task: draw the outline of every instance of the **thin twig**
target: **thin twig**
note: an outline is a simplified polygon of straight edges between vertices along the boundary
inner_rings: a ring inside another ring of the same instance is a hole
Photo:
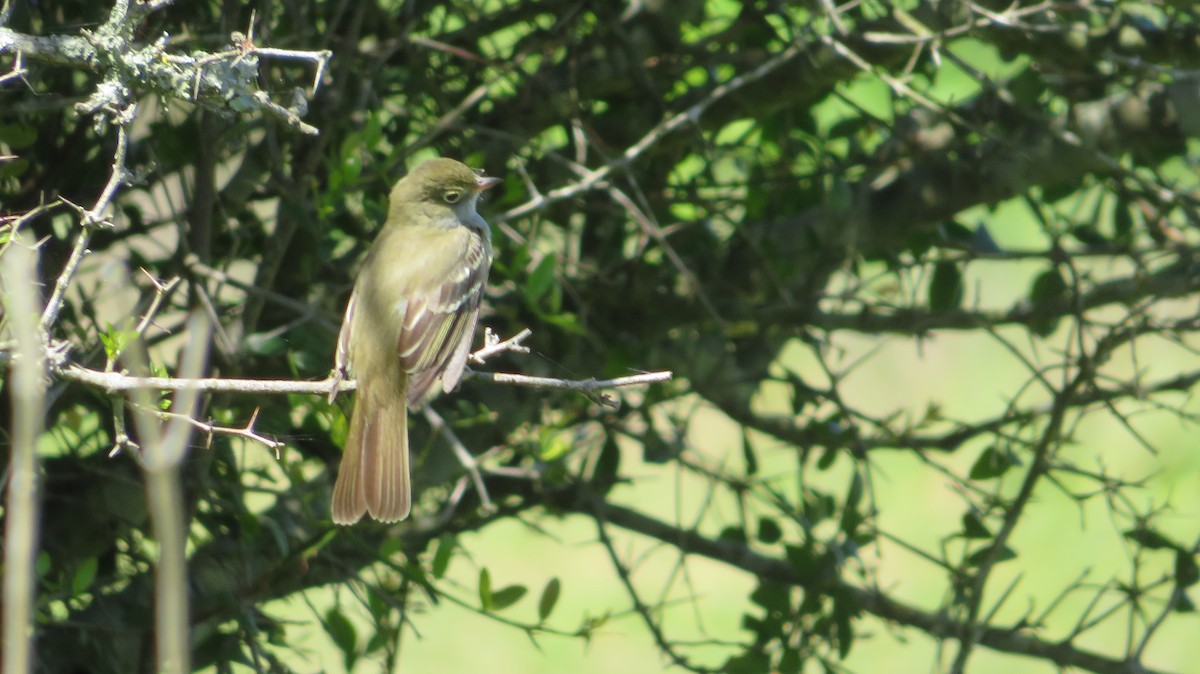
[[[429,405],[424,405],[422,411],[434,434],[442,434],[447,440],[459,461],[467,472],[480,498],[481,506],[485,512],[490,512],[495,508],[489,496],[477,462],[465,445],[450,428],[443,418]]]
[[[8,73],[0,76],[0,86],[2,86],[10,80],[22,78],[29,73],[23,64],[22,54],[18,51],[14,59],[13,66]]]
[[[613,543],[607,531],[608,524],[602,508],[595,508],[592,513],[599,538],[608,555],[613,566],[633,605],[634,610],[642,619],[653,638],[660,651],[670,659],[673,664],[689,671],[700,673],[714,673],[722,670],[708,669],[694,664],[676,651],[651,614],[651,608],[645,605],[634,586],[628,570],[618,556]]]
[[[118,125],[118,137],[110,176],[108,181],[91,209],[84,211],[80,209],[80,229],[68,261],[57,279],[53,293],[47,303],[42,316],[40,326],[43,332],[49,333],[57,319],[65,300],[65,295],[84,257],[87,253],[93,230],[105,224],[112,225],[105,217],[105,213],[114,198],[119,187],[127,178],[127,172],[125,164],[129,140],[127,129],[136,116],[136,104],[133,104],[119,116],[124,123]]]
[[[270,449],[275,451],[276,459],[280,459],[279,450],[287,443],[259,434],[254,427],[261,409],[256,407],[245,427],[233,427],[217,425],[210,422],[200,420],[191,415],[175,412],[162,411],[157,409],[141,410],[149,413],[164,421],[177,420],[190,425],[207,436],[205,447],[210,447],[214,436],[221,435],[246,439],[261,444]],[[110,456],[114,455],[119,451],[120,447],[115,447]],[[132,448],[136,448],[136,444],[132,444]]]
[[[469,377],[497,383],[528,387],[562,389],[589,393],[603,390],[672,380],[674,374],[670,371],[659,371],[602,380],[595,379],[573,380],[532,376],[514,373],[502,373],[469,371]],[[615,400],[606,395],[601,397],[601,402],[609,406],[616,406]]]
[[[522,345],[524,340],[532,335],[532,331],[526,328],[507,340],[502,340],[489,328],[485,328],[484,341],[484,347],[470,355],[471,362],[482,364],[493,355],[504,352],[529,353],[529,348]]]

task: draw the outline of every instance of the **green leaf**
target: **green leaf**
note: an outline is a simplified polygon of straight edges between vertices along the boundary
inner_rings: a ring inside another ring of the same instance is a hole
[[[1009,452],[994,445],[987,448],[976,461],[969,471],[969,478],[973,480],[985,480],[999,477],[1012,467],[1020,464],[1015,457]]]
[[[785,545],[785,557],[804,581],[815,579],[821,566],[822,559],[810,542],[809,542],[802,546]]]
[[[746,427],[741,427],[741,442],[743,457],[746,464],[746,472],[747,476],[752,476],[756,474],[758,470],[758,462],[756,454],[751,442]]]
[[[556,327],[568,333],[580,335],[587,332],[579,322],[575,314],[571,312],[561,312],[543,316],[543,320],[547,323]]]
[[[1197,567],[1197,563],[1195,558],[1189,550],[1177,549],[1175,556],[1175,582],[1181,587],[1185,588],[1193,585],[1200,581],[1200,568]]]
[[[643,453],[643,459],[646,463],[653,464],[663,464],[672,459],[676,453],[671,444],[664,440],[661,436],[653,427],[653,425],[649,425],[644,433],[642,445]]]
[[[827,446],[822,449],[822,452],[816,463],[817,468],[822,471],[828,470],[835,462],[839,455],[839,449],[835,446]]]
[[[128,346],[133,341],[137,339],[139,335],[136,331],[119,329],[109,324],[104,332],[99,334],[100,339],[105,349],[106,356],[111,359],[116,359]]]
[[[388,600],[388,593],[382,588],[375,586],[365,590],[369,614],[377,621],[386,620],[386,617],[391,610],[391,604]],[[368,645],[366,651],[372,650],[372,646]],[[413,566],[406,564],[406,568]]]
[[[28,169],[30,165],[29,161],[22,157],[0,161],[0,179],[9,178],[17,178],[24,174]]]
[[[961,519],[963,528],[962,537],[970,539],[990,539],[992,535],[982,521],[978,514],[973,511],[969,511],[964,513]]]
[[[730,658],[720,670],[726,674],[759,674],[770,671],[770,661],[768,656],[759,650],[750,650],[738,656]]]
[[[36,127],[15,123],[13,124],[0,124],[0,142],[7,144],[10,149],[15,150],[22,149],[31,145],[37,140],[38,132]]]
[[[1032,303],[1036,304],[1048,301],[1057,301],[1067,294],[1067,285],[1059,270],[1055,267],[1044,272],[1037,277],[1032,284],[1029,296]]]
[[[1115,203],[1113,212],[1114,236],[1114,242],[1120,245],[1130,245],[1133,241],[1134,220],[1130,202],[1127,198],[1121,197]]]
[[[1029,295],[1030,303],[1035,306],[1057,303],[1067,295],[1068,286],[1057,268],[1052,268],[1038,276],[1032,284]],[[1061,315],[1031,321],[1030,328],[1037,336],[1047,337],[1054,333],[1062,319]]]
[[[550,615],[558,601],[561,591],[561,583],[558,577],[554,577],[546,584],[540,597],[538,607],[539,623],[546,621]]]
[[[798,650],[792,646],[786,646],[779,663],[778,670],[779,674],[801,674],[803,663]]]
[[[275,356],[283,353],[287,350],[287,345],[282,336],[278,333],[273,331],[256,333],[247,336],[244,341],[247,351],[253,354],[263,356]]]
[[[818,490],[813,490],[806,495],[802,503],[804,516],[814,524],[828,518],[836,511],[837,503],[835,499],[830,495]]]
[[[788,586],[763,580],[750,596],[750,601],[770,612],[786,613],[790,611],[789,601],[790,591]]]
[[[546,462],[553,461],[569,453],[573,447],[572,439],[567,434],[559,432],[543,432],[541,436],[538,452],[539,459]]]
[[[552,286],[555,280],[555,272],[557,265],[556,257],[553,253],[544,256],[534,269],[529,275],[524,286],[524,294],[530,304],[535,304]]]
[[[1070,233],[1078,241],[1088,247],[1103,247],[1108,245],[1110,242],[1091,225],[1080,225],[1073,227]]]
[[[610,433],[606,438],[596,463],[592,478],[592,485],[602,494],[616,484],[619,473],[621,455],[619,447]]]
[[[862,514],[857,510],[863,494],[863,482],[860,474],[856,471],[852,478],[851,484],[846,497],[842,512],[840,527],[841,531],[847,534],[853,534],[863,519]]]
[[[967,565],[974,567],[979,566],[990,553],[991,546],[986,546],[967,557]],[[1018,556],[1009,546],[1004,546],[999,552],[996,557],[994,563],[998,563],[1014,559]]]
[[[819,396],[801,377],[790,371],[784,373],[792,387],[791,396],[791,403],[792,413],[797,416],[801,414],[805,408],[819,401]]]
[[[491,586],[490,573],[486,567],[481,569],[478,584],[478,591],[482,609],[486,611],[493,611],[493,600]]]
[[[766,517],[759,518],[758,537],[761,543],[772,544],[778,542],[782,537],[782,531],[778,523],[774,519]]]
[[[958,308],[961,304],[964,292],[961,272],[958,265],[952,262],[939,262],[935,266],[929,287],[929,306],[932,311],[943,311]]]
[[[491,610],[502,610],[511,606],[517,602],[527,594],[527,588],[522,585],[512,585],[499,589],[492,593],[492,606]]]
[[[379,557],[382,559],[389,559],[394,556],[403,552],[404,548],[404,540],[397,537],[384,538],[379,547]]]
[[[1146,526],[1141,526],[1124,532],[1124,536],[1128,539],[1137,543],[1143,547],[1149,549],[1167,549],[1178,550],[1182,547],[1172,541],[1160,533]]]
[[[90,588],[96,579],[98,566],[98,560],[94,557],[89,557],[82,562],[77,569],[72,580],[72,593],[76,595],[82,594]]]
[[[362,131],[362,141],[363,149],[369,151],[374,150],[382,141],[384,136],[380,113],[376,112],[368,115]]]
[[[973,232],[966,226],[956,221],[948,221],[941,224],[938,229],[943,239],[946,243],[965,248],[969,248],[972,242]]]
[[[350,670],[358,656],[357,647],[357,632],[350,620],[337,608],[331,608],[325,613],[324,630],[329,634],[335,645],[342,651],[346,670]]]
[[[845,659],[849,653],[854,640],[854,633],[852,620],[858,611],[857,605],[847,593],[835,594],[833,612],[836,626],[838,651],[841,658]]]
[[[746,532],[737,524],[727,526],[720,531],[718,535],[719,540],[730,541],[745,545],[747,538]]]
[[[1181,593],[1173,608],[1174,612],[1181,613],[1193,613],[1196,611],[1196,607],[1194,603],[1187,594]]]
[[[368,655],[376,653],[394,641],[395,636],[392,631],[380,629],[375,631],[368,641],[364,649],[364,654]]]

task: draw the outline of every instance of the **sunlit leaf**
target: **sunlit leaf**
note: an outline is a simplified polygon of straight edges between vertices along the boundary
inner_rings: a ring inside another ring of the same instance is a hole
[[[539,622],[544,622],[548,619],[557,603],[561,592],[561,583],[558,577],[554,577],[548,581],[542,592],[538,605]]]

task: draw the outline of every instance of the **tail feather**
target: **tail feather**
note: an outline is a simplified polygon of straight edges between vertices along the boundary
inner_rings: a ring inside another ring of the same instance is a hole
[[[353,414],[340,470],[334,490],[332,508],[333,521],[341,526],[356,523],[365,513],[386,524],[407,518],[411,505],[407,437],[407,410],[404,396],[380,395],[368,389],[360,390]]]
[[[359,521],[367,509],[362,477],[362,422],[364,405],[356,404],[352,415],[350,427],[333,493],[331,512],[334,523],[340,525],[350,525]]]
[[[373,518],[382,522],[394,522],[407,518],[411,503],[409,476],[407,436],[407,410],[404,398],[395,396],[386,396],[386,400],[374,407],[374,415],[367,428],[363,461],[367,511]]]

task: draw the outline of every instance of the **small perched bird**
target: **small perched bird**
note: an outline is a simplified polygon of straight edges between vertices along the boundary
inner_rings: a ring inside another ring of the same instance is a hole
[[[419,405],[439,381],[447,393],[457,387],[469,354],[492,254],[489,227],[475,210],[481,192],[499,183],[500,179],[482,176],[456,160],[441,158],[423,162],[397,183],[390,194],[388,217],[364,262],[346,310],[337,345],[336,372],[340,375],[349,369],[358,380],[357,397],[332,501],[332,520],[339,525],[355,524],[365,513],[382,522],[393,522],[407,518],[411,507],[407,421],[407,407]]]

